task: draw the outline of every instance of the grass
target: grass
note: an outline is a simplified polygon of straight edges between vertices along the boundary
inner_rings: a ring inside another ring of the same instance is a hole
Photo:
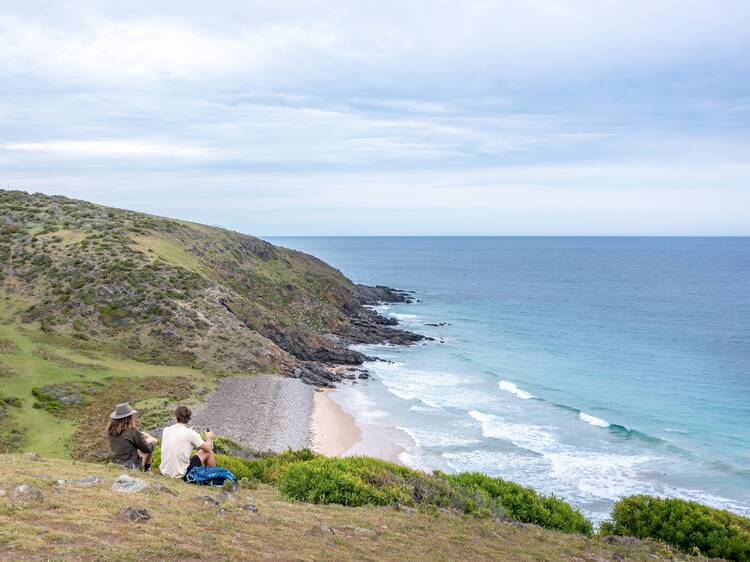
[[[92,453],[103,446],[97,441],[109,410],[120,400],[131,399],[146,411],[169,410],[175,399],[194,402],[211,390],[215,381],[212,376],[188,367],[171,367],[145,364],[137,361],[112,357],[100,352],[85,352],[65,347],[52,341],[44,343],[44,335],[30,328],[23,330],[16,324],[0,324],[0,339],[11,352],[0,353],[0,365],[12,373],[1,378],[3,396],[17,398],[21,403],[20,407],[9,410],[12,427],[23,432],[24,440],[16,445],[48,456],[69,457],[74,451]],[[101,386],[94,401],[77,406],[62,406],[49,408],[39,407],[40,399],[33,394],[35,389],[61,385],[69,385],[85,390]],[[0,425],[0,450],[8,451],[10,426],[7,422],[4,429]],[[143,423],[150,423],[147,415]],[[153,426],[159,420],[152,418]]]
[[[162,259],[172,265],[179,266],[199,274],[205,274],[207,269],[196,256],[185,250],[185,248],[177,243],[159,236],[151,235],[133,235],[130,237],[134,242],[136,247],[147,255],[153,259]]]
[[[0,477],[0,519],[0,559],[47,560],[51,554],[55,559],[143,561],[171,559],[250,560],[405,560],[588,561],[625,559],[634,562],[675,559],[669,549],[649,541],[624,544],[550,531],[534,526],[525,527],[488,518],[480,519],[431,510],[408,512],[388,507],[351,508],[334,505],[318,505],[286,501],[276,488],[260,483],[254,490],[241,490],[230,498],[217,489],[193,486],[152,475],[137,475],[148,482],[165,485],[178,495],[150,490],[130,495],[111,491],[111,485],[122,468],[46,458],[33,462],[25,455],[1,455],[3,471]],[[28,501],[14,496],[14,488],[24,482],[40,488],[44,495],[42,501]],[[120,511],[129,506],[145,506],[152,519],[137,524],[121,517]],[[57,485],[55,479],[73,480],[92,474],[105,479],[97,486]],[[248,501],[258,506],[258,513],[251,513],[241,508]],[[219,502],[219,507],[202,499],[207,495]],[[690,558],[677,554],[676,559]]]

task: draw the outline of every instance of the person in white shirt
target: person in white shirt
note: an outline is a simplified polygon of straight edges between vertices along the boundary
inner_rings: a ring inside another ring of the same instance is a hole
[[[191,410],[185,406],[178,406],[174,413],[177,423],[164,429],[162,434],[161,457],[160,467],[161,474],[168,477],[185,479],[192,468],[199,466],[216,466],[213,451],[213,433],[207,430],[205,434],[205,442],[195,430],[187,426],[192,416]],[[197,452],[191,456],[194,447]]]

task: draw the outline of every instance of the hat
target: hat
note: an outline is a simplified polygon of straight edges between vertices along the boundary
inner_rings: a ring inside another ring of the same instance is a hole
[[[129,403],[123,403],[117,405],[115,409],[110,416],[111,419],[122,419],[130,416],[137,413],[137,411],[131,407]]]

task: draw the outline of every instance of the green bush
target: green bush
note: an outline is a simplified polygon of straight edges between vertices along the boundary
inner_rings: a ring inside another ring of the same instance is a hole
[[[640,538],[652,538],[669,544],[686,552],[738,561],[750,561],[750,519],[722,510],[711,508],[695,502],[676,499],[664,499],[641,495],[626,497],[617,502],[613,508],[610,520],[601,525],[600,533],[606,535],[628,535]]]
[[[278,482],[279,489],[287,498],[314,503],[334,503],[348,506],[385,505],[408,501],[409,495],[405,487],[392,479],[396,473],[388,463],[363,457],[342,458],[324,458],[320,457],[310,461],[294,463],[282,474]]]
[[[309,461],[318,457],[309,448],[296,451],[288,451],[278,454],[271,454],[255,460],[248,460],[233,456],[217,453],[215,456],[217,465],[222,466],[233,472],[238,479],[245,478],[252,480],[257,480],[269,484],[275,484],[282,474],[294,463]]]
[[[312,461],[292,464],[279,478],[278,486],[284,495],[290,498],[315,503],[335,503],[352,506],[371,504],[376,505],[404,504],[454,510],[473,515],[503,515],[503,509],[486,493],[456,487],[442,477],[427,474],[392,463],[368,457],[327,458],[320,457]]]
[[[555,529],[567,532],[590,535],[593,529],[592,524],[577,510],[562,500],[553,496],[542,496],[532,489],[513,483],[479,473],[460,473],[460,474],[444,476],[449,482],[466,491],[487,495],[501,506],[509,518],[527,523],[536,524],[549,529]]]

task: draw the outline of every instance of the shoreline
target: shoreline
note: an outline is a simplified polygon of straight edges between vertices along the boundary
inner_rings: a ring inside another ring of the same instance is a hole
[[[403,465],[399,455],[405,451],[390,434],[393,429],[357,420],[353,412],[348,410],[346,398],[347,385],[315,393],[312,419],[313,447],[315,452],[330,457],[364,455]]]
[[[331,389],[315,392],[313,410],[311,418],[312,440],[312,446],[316,453],[331,457],[342,456],[356,444],[362,440],[362,433],[354,417],[344,411],[340,405],[330,397]]]

